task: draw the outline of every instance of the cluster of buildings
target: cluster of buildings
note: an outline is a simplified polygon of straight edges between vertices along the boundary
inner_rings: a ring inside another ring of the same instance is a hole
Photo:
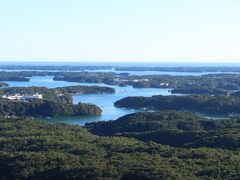
[[[160,83],[160,86],[163,86],[168,87],[169,85],[169,83]]]
[[[43,98],[42,94],[37,94],[39,93],[28,95],[30,94],[23,94],[15,93],[17,94],[6,95],[2,95],[2,99],[3,98],[11,100],[17,100],[19,101],[33,99],[41,99]]]
[[[134,80],[130,79],[127,79],[115,78],[114,81],[119,82],[147,82],[150,80],[148,79],[132,79]]]

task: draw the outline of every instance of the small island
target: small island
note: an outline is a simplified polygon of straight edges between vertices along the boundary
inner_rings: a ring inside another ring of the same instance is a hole
[[[178,96],[168,96],[156,95],[158,96],[146,97],[127,97],[115,102],[114,105],[121,108],[132,108],[137,109],[144,108],[152,110],[178,110],[198,112],[219,115],[240,115],[240,98],[232,96],[208,96],[200,95]]]
[[[96,86],[84,86],[78,85],[80,86],[71,86],[63,87],[53,88],[54,91],[58,94],[106,94],[104,93],[108,94],[112,94],[115,93],[115,89],[110,87]]]
[[[102,110],[98,106],[91,104],[87,104],[83,103],[75,104],[72,103],[72,97],[68,93],[60,94],[56,93],[56,89],[50,89],[43,87],[14,87],[12,88],[5,88],[0,90],[0,114],[7,116],[12,116],[10,115],[19,116],[25,116],[42,117],[65,116],[96,116],[101,115]],[[86,93],[91,91],[85,91]],[[85,89],[88,87],[84,87]],[[97,87],[100,89],[102,88]]]
[[[9,85],[6,83],[0,82],[0,87],[7,87]]]

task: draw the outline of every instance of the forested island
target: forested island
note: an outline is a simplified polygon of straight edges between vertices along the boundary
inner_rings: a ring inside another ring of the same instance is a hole
[[[110,137],[94,135],[82,127],[70,125],[58,124],[52,125],[32,120],[22,118],[14,119],[10,119],[0,118],[0,132],[1,136],[0,157],[0,171],[2,179],[123,179],[127,180],[140,179],[229,179],[238,179],[240,176],[240,156],[238,148],[234,149],[231,148],[232,144],[236,144],[240,141],[233,142],[234,138],[239,138],[239,134],[236,130],[239,125],[239,121],[214,123],[208,122],[205,124],[200,122],[196,116],[191,117],[187,114],[169,112],[156,114],[137,114],[124,117],[118,120],[113,126],[111,132],[118,132],[118,137],[110,136]],[[198,129],[204,134],[208,135],[205,140],[206,146],[215,138],[216,141],[224,139],[226,144],[221,148],[222,141],[210,147],[201,146],[196,148],[194,143],[187,146],[195,148],[184,147],[178,148],[160,144],[143,139],[147,142],[137,140],[133,138],[121,137],[127,136],[124,132],[140,132],[139,135],[132,133],[128,136],[139,138],[141,135],[152,139],[149,131],[151,127],[156,130],[166,129],[166,136],[173,128],[173,133],[179,130],[179,134],[186,132],[197,134]],[[128,129],[120,122],[125,122],[130,125],[130,129]],[[109,130],[111,122],[105,127]],[[209,137],[212,130],[213,137]],[[226,138],[230,135],[233,139]],[[121,130],[115,130],[118,126]],[[195,129],[194,124],[198,125]],[[223,127],[222,131],[219,129]]]
[[[92,93],[114,93],[115,91],[113,88],[97,86],[69,86],[71,87],[54,88],[50,89],[43,87],[12,87],[0,89],[0,94],[2,98],[0,98],[0,114],[4,115],[27,116],[33,116],[35,117],[40,116],[44,117],[61,116],[92,116],[101,115],[101,109],[96,105],[80,103],[75,106],[72,102],[72,98],[69,94],[79,93],[83,94]],[[15,99],[11,100],[3,97],[8,97],[8,95],[13,95],[13,97],[27,94],[29,96],[37,93],[42,95],[42,99],[33,99],[25,100]]]
[[[6,83],[0,82],[0,87],[5,87],[9,85]]]
[[[179,96],[168,96],[156,95],[158,96],[146,97],[127,97],[115,102],[115,106],[123,108],[136,108],[134,109],[145,108],[155,110],[180,110],[198,112],[206,113],[211,114],[220,114],[225,115],[240,114],[240,99],[239,97],[229,96],[205,96],[201,95]]]
[[[60,72],[48,71],[22,71],[18,72],[0,72],[0,81],[29,81],[31,76],[53,76],[53,80],[58,81],[63,81],[83,83],[102,83],[112,85],[125,86],[130,85],[136,88],[164,88],[173,89],[172,92],[174,93],[189,94],[199,94],[220,95],[230,94],[236,91],[240,91],[240,74],[213,74],[198,76],[182,76],[160,75],[144,75],[142,76],[130,75],[126,73],[102,72],[86,72],[82,71],[78,72],[68,72],[64,71]]]
[[[115,89],[110,87],[96,86],[84,86],[78,85],[80,86],[72,86],[62,87],[54,88],[52,89],[56,92],[54,93],[67,94],[102,94],[104,93],[111,94],[115,93]]]
[[[227,95],[229,94],[228,91],[219,89],[214,89],[202,88],[198,87],[200,88],[178,88],[171,90],[171,93],[174,94],[184,94],[199,95]]]
[[[1,98],[0,99],[0,114],[6,116],[23,116],[40,117],[44,117],[65,116],[94,116],[101,115],[101,109],[97,106],[96,105],[80,103],[75,105],[76,104],[69,103],[71,102],[66,103],[60,100],[59,101],[55,100],[39,99],[34,99],[26,101],[13,101]]]
[[[1,72],[0,70],[0,81],[29,81],[29,78],[26,77],[21,75],[22,74],[17,74],[13,72]]]
[[[197,72],[195,73],[204,72],[234,72],[239,73],[240,71],[240,67],[234,66],[213,66],[215,67],[201,66],[197,67],[191,66],[173,66],[169,67],[159,66],[127,66],[111,65],[113,66],[107,65],[84,65],[80,66],[62,65],[57,66],[51,65],[40,66],[38,65],[0,65],[0,69],[5,70],[22,70],[20,71],[28,70],[37,71],[35,70],[54,71],[74,71],[95,70],[110,70],[114,69],[116,71],[151,71],[172,72]]]
[[[160,75],[147,75],[141,76],[125,75],[121,75],[113,73],[106,73],[72,72],[63,73],[55,76],[53,80],[60,81],[64,81],[86,83],[103,83],[111,85],[115,85],[124,86],[131,85],[136,88],[169,88],[174,89],[173,93],[181,90],[182,93],[199,94],[211,94],[211,95],[232,93],[234,91],[240,90],[240,80],[239,82],[240,75],[236,74],[219,74],[215,75],[215,74],[199,76],[182,76]]]

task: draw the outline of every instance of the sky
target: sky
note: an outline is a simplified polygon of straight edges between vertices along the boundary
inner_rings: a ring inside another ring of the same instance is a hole
[[[86,62],[95,61],[99,62],[104,61],[117,62],[122,61],[143,62],[141,61],[162,62],[240,62],[240,0],[33,0],[0,0],[0,61],[82,61]]]

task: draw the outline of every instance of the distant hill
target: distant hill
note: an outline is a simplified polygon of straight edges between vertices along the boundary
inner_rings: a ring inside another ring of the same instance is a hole
[[[87,124],[86,125],[90,132],[98,135],[105,136],[118,136],[133,137],[147,142],[152,141],[162,144],[170,145],[176,147],[211,147],[227,149],[236,149],[240,148],[240,120],[209,120],[195,115],[191,113],[182,112],[174,111],[162,111],[158,112],[145,112],[132,114],[124,116],[115,121],[99,122]]]

